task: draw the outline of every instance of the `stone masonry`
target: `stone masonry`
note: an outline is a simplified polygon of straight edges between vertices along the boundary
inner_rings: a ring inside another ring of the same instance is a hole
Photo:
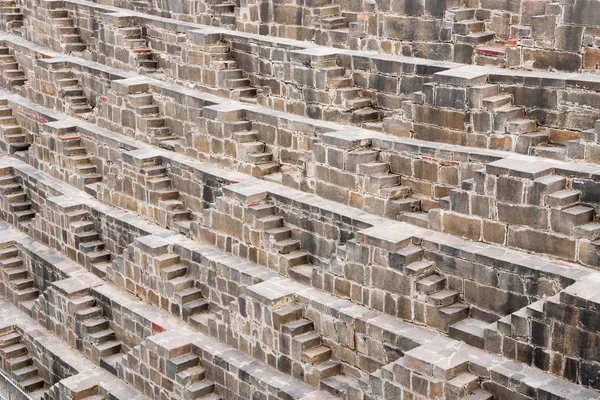
[[[16,386],[32,399],[59,400],[222,400],[600,400],[600,0],[307,0],[288,2],[265,0],[0,0],[0,351],[1,387]]]

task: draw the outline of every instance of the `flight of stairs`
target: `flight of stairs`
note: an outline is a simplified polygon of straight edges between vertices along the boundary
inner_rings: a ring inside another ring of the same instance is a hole
[[[0,196],[5,198],[8,203],[8,210],[2,211],[7,213],[5,218],[20,229],[27,232],[32,221],[36,214],[26,190],[22,186],[18,177],[11,173],[5,173],[0,178]]]
[[[96,299],[92,296],[86,295],[71,300],[77,303],[77,308],[74,315],[77,331],[80,332],[84,339],[90,343],[91,347],[90,353],[86,354],[93,362],[117,376],[116,364],[121,361],[126,352],[125,346],[116,338],[115,331],[110,328],[110,321],[105,317],[102,307],[96,304]]]
[[[188,267],[181,263],[180,255],[172,253],[168,253],[156,257],[155,261],[160,269],[160,277],[164,282],[165,291],[164,295],[168,296],[173,300],[170,312],[182,318],[186,321],[208,311],[209,307],[209,302],[203,298],[201,289],[196,286],[196,281],[188,272]]]
[[[25,157],[31,144],[27,135],[23,131],[22,127],[18,123],[16,119],[13,115],[12,109],[8,106],[8,100],[4,99],[0,99],[0,134],[2,135],[3,143],[5,146],[4,150],[22,160],[26,158]]]
[[[122,36],[125,47],[130,53],[129,61],[134,67],[139,68],[141,72],[150,73],[156,72],[158,67],[158,63],[155,59],[151,48],[149,48],[147,42],[142,35],[142,28],[139,26],[133,26],[129,27],[123,27],[118,29],[118,35]]]
[[[460,44],[466,44],[474,46],[478,48],[488,44],[495,39],[495,33],[491,31],[487,31],[485,21],[480,10],[473,8],[461,8],[446,10],[445,17],[443,35],[446,39],[451,39],[453,43]]]
[[[347,70],[343,67],[334,65],[318,69],[325,74],[326,84],[326,89],[334,92],[333,105],[342,109],[346,115],[342,117],[348,123],[362,125],[380,120],[379,112],[373,108],[373,104],[371,99],[365,96],[363,89],[355,86],[352,77],[348,76]]]
[[[128,100],[134,110],[136,117],[137,128],[140,133],[144,135],[139,139],[169,149],[173,149],[178,139],[172,132],[171,128],[166,125],[165,119],[161,116],[159,107],[155,102],[152,93],[146,92],[147,93],[134,94],[128,95]]]
[[[65,113],[72,116],[85,120],[89,120],[93,118],[93,108],[89,103],[86,97],[79,79],[75,77],[72,70],[68,69],[63,69],[55,72],[55,80],[59,95],[64,101]]]
[[[24,20],[24,16],[21,10],[16,2],[12,0],[4,0],[0,2],[0,26],[4,32],[9,32],[18,33],[19,28],[23,27]]]
[[[386,200],[385,210],[368,210],[391,218],[402,220],[412,217],[418,221],[422,220],[426,221],[426,213],[421,219],[421,201],[412,195],[410,188],[402,185],[401,179],[401,175],[391,172],[389,163],[379,159],[379,152],[371,149],[366,149],[353,152],[361,159],[361,163],[357,165],[355,172],[364,177],[364,191],[370,194]]]
[[[156,205],[165,212],[157,217],[160,225],[168,227],[183,234],[187,234],[191,228],[191,222],[195,219],[192,213],[187,207],[185,203],[180,197],[179,191],[173,187],[172,180],[168,175],[168,170],[163,166],[152,162],[147,165],[142,165],[140,171],[146,178],[146,184],[149,195],[150,202]]]
[[[358,387],[357,376],[351,376],[352,370],[339,361],[332,359],[332,350],[323,344],[321,335],[315,331],[313,322],[303,317],[303,307],[292,303],[274,311],[274,319],[278,322],[280,334],[291,336],[290,344],[292,358],[312,365],[310,380],[319,384],[319,388],[337,396],[345,398],[348,386]]]
[[[75,258],[79,262],[85,265],[88,270],[101,277],[105,276],[107,267],[110,265],[111,257],[111,253],[105,249],[105,245],[96,229],[90,213],[85,210],[77,210],[66,213],[66,217],[70,231],[73,236],[73,245],[76,250]]]
[[[87,185],[103,181],[102,180],[102,175],[97,172],[97,168],[92,162],[87,149],[82,145],[80,136],[76,135],[59,137],[63,144],[62,152],[68,158],[67,167],[74,173],[69,179],[71,183],[79,187],[84,187]],[[76,183],[80,182],[81,186]]]
[[[230,0],[208,0],[207,3],[212,13],[212,20],[211,24],[222,27],[228,27],[235,28],[236,20],[235,9],[237,5],[234,1]]]
[[[23,70],[21,70],[10,48],[4,46],[0,46],[0,70],[4,84],[7,89],[17,88],[20,90],[21,87],[27,83],[27,79]]]
[[[36,399],[42,398],[47,386],[44,380],[40,375],[34,361],[29,353],[26,345],[22,343],[22,336],[11,326],[0,328],[0,354],[2,361],[2,368],[31,398]]]
[[[199,356],[191,352],[175,358],[169,359],[167,369],[170,379],[179,382],[185,382],[185,387],[183,393],[183,399],[214,400],[220,400],[223,398],[215,393],[215,383],[206,379],[206,371],[201,365]]]
[[[311,9],[313,14],[313,26],[314,26],[322,30],[327,30],[344,29],[348,28],[348,20],[342,13],[340,6],[335,4],[332,0],[313,0],[314,5]]]
[[[285,276],[289,275],[303,283],[309,284],[312,276],[313,266],[309,260],[309,253],[300,249],[300,241],[292,237],[293,230],[285,225],[284,217],[277,215],[277,208],[272,204],[264,203],[248,206],[247,211],[254,219],[254,228],[260,232],[265,249],[270,252],[278,255],[274,260],[273,268],[278,268],[280,273]]]
[[[88,47],[83,42],[78,30],[75,24],[74,19],[70,14],[69,10],[65,8],[55,8],[50,10],[50,14],[52,19],[52,23],[58,36],[60,39],[61,49],[64,53],[79,56]]]
[[[269,151],[265,143],[259,140],[259,134],[257,130],[252,129],[252,122],[248,121],[237,121],[235,122],[225,122],[226,129],[230,130],[236,143],[236,154],[238,159],[253,166],[249,172],[254,176],[261,177],[272,174],[278,173],[280,169],[280,165],[275,159],[273,153]]]
[[[39,296],[40,292],[36,287],[30,273],[24,266],[20,251],[16,246],[12,245],[6,247],[0,248],[0,263],[1,275],[4,296],[17,306],[24,312],[30,316],[35,299]]]
[[[229,96],[233,99],[251,103],[257,103],[257,90],[253,87],[249,78],[247,78],[243,69],[239,69],[236,62],[231,55],[231,49],[229,45],[224,43],[220,43],[209,46],[207,51],[211,59],[210,67],[216,70],[216,86],[229,92]]]

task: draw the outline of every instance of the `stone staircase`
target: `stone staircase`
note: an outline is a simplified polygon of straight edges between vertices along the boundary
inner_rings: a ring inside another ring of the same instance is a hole
[[[536,190],[531,190],[526,199],[527,204],[533,207],[542,207],[546,209],[549,216],[549,222],[546,228],[546,221],[537,222],[532,214],[530,220],[523,221],[533,228],[578,238],[586,238],[592,240],[600,239],[600,225],[595,208],[581,201],[582,191],[567,186],[567,178],[559,175],[548,174],[534,179],[530,182]],[[463,181],[460,189],[452,189],[450,197],[445,199],[443,209],[452,210],[458,209],[453,204],[457,203],[461,193],[467,193],[475,195],[483,193],[482,180],[488,172],[485,168],[475,172],[476,178]]]
[[[227,122],[224,123],[224,129],[231,134],[236,144],[236,158],[244,163],[247,163],[250,167],[248,172],[254,176],[263,177],[273,174],[278,173],[280,169],[280,165],[275,158],[274,154],[270,152],[266,144],[259,139],[259,132],[253,129],[252,121],[243,121]]]
[[[111,253],[105,249],[105,245],[97,231],[91,215],[87,210],[76,210],[65,214],[68,225],[68,229],[73,236],[73,246],[76,250],[75,259],[79,262],[85,265],[88,270],[101,277],[105,276],[107,267],[109,266],[112,258]]]
[[[217,26],[230,28],[235,29],[236,20],[235,9],[237,5],[234,1],[228,0],[208,0],[207,4],[209,8],[212,13],[212,18],[211,24]]]
[[[189,274],[188,267],[181,263],[180,255],[172,253],[168,253],[157,256],[154,261],[156,266],[160,269],[160,277],[164,282],[164,293],[159,293],[171,299],[171,308],[169,311],[187,321],[190,319],[198,320],[199,314],[207,313],[209,309],[209,302],[203,298],[201,289],[197,287],[196,280]]]
[[[19,178],[10,172],[8,173],[5,171],[0,177],[0,196],[4,198],[8,205],[8,209],[2,211],[7,213],[6,220],[10,222],[18,228],[27,232],[32,221],[36,214],[26,190],[21,184]]]
[[[319,384],[320,389],[340,397],[345,398],[349,386],[358,387],[358,372],[339,361],[332,359],[332,350],[324,344],[320,334],[316,332],[312,321],[303,317],[304,308],[293,303],[274,311],[275,329],[279,329],[280,333],[290,337],[291,358],[312,365],[312,369],[307,380],[314,384]]]
[[[228,97],[237,100],[252,103],[256,103],[257,99],[257,90],[252,85],[251,81],[246,75],[243,69],[238,69],[236,61],[232,58],[231,49],[229,45],[221,41],[221,42],[208,46],[206,50],[208,58],[210,56],[210,67],[215,70],[215,77],[216,87],[224,90],[228,92]]]
[[[385,209],[375,213],[379,214],[383,211],[384,216],[404,221],[417,222],[421,221],[420,226],[427,220],[426,215],[421,213],[421,201],[412,194],[412,190],[408,187],[402,185],[401,175],[391,172],[390,164],[386,161],[382,159],[379,151],[372,149],[364,149],[353,152],[357,161],[356,173],[364,178],[363,188],[366,193],[379,197],[385,201]]]
[[[20,250],[14,244],[0,249],[0,267],[2,271],[2,283],[4,296],[17,306],[24,312],[30,316],[32,315],[32,309],[35,300],[39,296],[40,292],[36,287],[31,275],[24,265]]]
[[[157,72],[158,67],[158,63],[155,59],[152,49],[148,45],[147,41],[143,38],[141,26],[132,26],[128,27],[122,27],[117,30],[117,42],[122,42],[124,47],[129,53],[129,64],[133,66],[143,73],[152,73]]]
[[[172,186],[172,180],[168,175],[167,169],[153,161],[147,164],[142,165],[140,171],[145,177],[149,200],[152,204],[156,204],[162,212],[155,214],[156,222],[162,226],[168,227],[183,234],[190,232],[191,224],[194,220],[194,216],[180,196],[180,192]]]
[[[354,85],[353,79],[349,76],[345,68],[335,65],[318,69],[325,74],[326,90],[334,91],[333,102],[333,106],[339,107],[343,110],[342,119],[351,124],[362,125],[380,120],[379,112],[373,108],[373,104],[370,98],[366,97],[362,89]]]
[[[79,79],[75,77],[73,71],[70,69],[61,69],[56,71],[55,72],[55,81],[58,91],[59,96],[63,99],[64,103],[65,113],[72,116],[85,120],[93,120],[94,116],[93,109],[85,95],[83,88]]]
[[[220,400],[223,398],[215,393],[215,384],[206,378],[206,370],[201,366],[200,357],[192,352],[167,360],[167,373],[169,378],[182,383],[184,387],[183,392],[183,398],[188,399],[215,400]]]
[[[405,387],[404,395],[410,398],[425,398],[420,395],[424,392],[418,387],[410,383],[433,377],[443,382],[443,391],[434,394],[435,398],[442,398],[446,400],[491,400],[495,398],[493,394],[482,388],[482,378],[470,371],[468,362],[458,362],[444,355],[440,355],[436,359],[435,354],[417,348],[406,352],[405,356],[395,361],[392,365],[392,370],[397,372],[397,379],[401,386]]]
[[[348,20],[342,13],[340,6],[335,4],[332,0],[312,0],[308,3],[312,3],[311,8],[313,15],[313,26],[323,30],[347,29],[349,25]]]
[[[27,79],[23,70],[21,70],[10,48],[4,46],[0,46],[0,69],[4,86],[8,89],[17,88],[20,92],[20,88],[27,83]]]
[[[28,136],[23,130],[14,116],[11,108],[9,107],[8,100],[4,99],[0,99],[0,133],[2,136],[2,141],[3,149],[9,153],[22,160],[25,159],[31,144]]]
[[[97,167],[93,164],[89,154],[87,148],[82,145],[80,135],[65,135],[57,137],[62,143],[62,153],[67,159],[65,162],[67,168],[75,173],[69,177],[70,183],[77,187],[84,188],[88,185],[100,182],[102,181],[102,175],[97,172]]]
[[[62,6],[64,8],[55,8],[50,10],[50,16],[61,46],[61,51],[67,54],[71,54],[79,57],[83,51],[87,49],[87,45],[83,43],[81,36],[79,34],[79,30],[75,22],[68,9],[66,9],[64,4],[57,4],[58,6]]]
[[[17,32],[13,32],[13,29],[17,31],[23,26],[24,16],[21,10],[16,2],[12,0],[4,0],[0,2],[0,27],[3,31],[8,32],[19,33]]]
[[[7,326],[0,329],[0,355],[2,359],[2,368],[31,398],[36,399],[43,398],[43,395],[48,386],[44,380],[40,375],[38,370],[32,357],[30,356],[26,345],[22,343],[22,336],[11,326]]]
[[[173,134],[171,128],[167,126],[165,118],[161,116],[159,107],[154,100],[153,94],[149,92],[128,95],[127,100],[134,110],[136,117],[136,124],[138,132],[143,135],[139,139],[155,145],[172,150],[179,139]]]
[[[99,365],[113,374],[117,376],[117,363],[121,362],[126,352],[125,346],[116,338],[115,332],[110,326],[110,322],[104,315],[103,308],[96,304],[96,300],[93,296],[85,295],[71,300],[76,303],[76,310],[74,314],[76,329],[83,336],[86,356]]]
[[[459,8],[446,11],[443,24],[442,35],[443,39],[450,40],[456,44],[471,46],[474,50],[474,54],[483,54],[497,47],[495,40],[496,38],[495,32],[486,29],[486,18],[489,18],[489,13],[484,10],[472,8]],[[472,59],[455,59],[455,61],[471,63]]]
[[[283,217],[276,214],[278,209],[273,204],[265,203],[248,206],[247,211],[254,221],[254,228],[261,232],[262,239],[266,250],[278,255],[274,264],[284,276],[288,275],[303,283],[309,284],[312,276],[313,265],[309,261],[309,253],[300,249],[300,241],[292,237],[293,231],[291,228],[285,226],[285,222]]]

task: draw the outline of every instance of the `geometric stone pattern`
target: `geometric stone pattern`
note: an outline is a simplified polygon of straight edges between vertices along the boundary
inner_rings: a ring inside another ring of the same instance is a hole
[[[599,5],[596,0],[561,2],[542,1],[350,2],[310,0],[296,4],[264,1],[91,2],[83,0],[18,0],[0,6],[0,369],[33,399],[354,399],[600,399],[600,178],[600,76]]]

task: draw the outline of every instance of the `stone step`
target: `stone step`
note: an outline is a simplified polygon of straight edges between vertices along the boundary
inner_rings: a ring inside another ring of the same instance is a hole
[[[253,142],[251,143],[257,142],[258,138],[258,132],[254,131],[241,131],[239,132],[235,132],[233,133],[233,137],[237,142],[242,143],[248,143]]]
[[[483,32],[485,28],[485,22],[473,19],[466,20],[455,22],[453,25],[453,31],[455,34],[466,35],[473,33]]]
[[[429,218],[427,213],[421,212],[403,212],[398,216],[398,220],[404,222],[421,227],[427,229],[429,225]]]
[[[416,282],[416,290],[422,293],[427,294],[432,294],[440,291],[444,289],[446,281],[445,277],[434,273],[434,274],[429,275],[424,278],[422,278]]]
[[[2,348],[20,343],[21,339],[21,335],[14,331],[10,331],[10,332],[4,334],[0,336],[0,348]]]
[[[448,332],[450,325],[455,324],[455,323],[468,317],[469,313],[469,306],[465,304],[461,303],[456,303],[449,306],[444,307],[439,310],[439,317],[441,318],[440,325],[435,327],[445,332]]]
[[[202,298],[202,292],[200,289],[193,287],[176,292],[174,295],[175,301],[182,305]]]
[[[312,331],[306,333],[297,335],[293,337],[292,342],[292,355],[299,359],[303,351],[320,346],[322,342],[321,336],[317,333]]]
[[[290,238],[292,233],[292,229],[285,227],[279,227],[281,228],[277,228],[266,230],[265,232],[268,237],[272,240],[276,241],[276,242],[280,241],[284,241],[286,239]]]
[[[531,148],[531,153],[536,156],[557,160],[564,161],[566,157],[566,147],[552,147],[536,146]]]
[[[281,270],[288,270],[293,267],[309,263],[308,262],[308,253],[304,251],[294,251],[287,254],[281,254],[279,261]]]
[[[282,333],[292,335],[290,336],[295,336],[309,332],[314,331],[314,323],[310,320],[302,318],[285,324],[281,324],[281,329]]]
[[[111,329],[102,329],[104,330],[99,330],[95,332],[88,334],[88,338],[91,343],[92,341],[92,344],[100,344],[116,340],[116,336],[114,331]]]
[[[105,357],[120,353],[122,344],[116,340],[109,340],[109,341],[93,345],[93,352],[97,354],[101,357]]]
[[[27,392],[33,392],[40,389],[44,388],[45,383],[43,379],[43,378],[38,375],[28,379],[22,382],[20,382],[20,386]]]
[[[468,20],[475,18],[476,8],[458,8],[454,9],[446,10],[445,15],[445,19],[455,22],[463,21]]]
[[[289,239],[280,240],[272,244],[272,249],[282,254],[288,254],[295,251],[300,250],[300,242],[297,240],[289,238]]]
[[[201,359],[195,354],[193,353],[189,353],[167,360],[167,374],[171,376],[184,371],[187,369],[192,368],[198,365]]]
[[[519,135],[520,134],[536,132],[537,130],[537,122],[534,120],[528,119],[516,119],[510,120],[506,122],[506,126],[505,131],[510,134],[515,134]]]
[[[382,188],[393,187],[400,185],[400,175],[389,173],[384,173],[382,174],[378,174],[369,176],[368,181],[368,185],[373,188],[376,188],[377,191]]]
[[[303,264],[305,265],[300,265],[293,267],[288,270],[288,276],[293,279],[303,284],[311,286],[312,277],[314,269],[314,266],[309,264]]]
[[[193,300],[183,304],[182,310],[184,318],[202,313],[208,312],[210,305],[209,301],[205,299],[196,299],[198,300]]]
[[[427,302],[432,305],[437,306],[445,307],[454,304],[459,299],[460,293],[456,291],[452,290],[442,290],[427,296]]]
[[[185,265],[179,264],[168,266],[164,268],[161,268],[160,273],[161,278],[165,280],[172,280],[172,279],[184,276],[188,273],[188,269]]]
[[[185,398],[192,398],[194,399],[209,395],[214,392],[214,383],[210,381],[204,380],[199,382],[198,382],[191,385],[185,389]]]
[[[101,307],[95,306],[94,307],[84,308],[86,309],[78,310],[75,314],[75,316],[76,320],[81,321],[87,321],[96,320],[103,317],[103,310]]]
[[[28,271],[26,269],[22,268],[10,268],[12,269],[8,269],[4,270],[4,277],[5,275],[7,281],[10,281],[18,279],[27,279],[28,275]]]
[[[8,360],[7,359],[8,372],[13,373],[11,372],[17,370],[33,365],[33,360],[29,354],[26,354],[21,356],[12,358]]]
[[[259,153],[247,154],[246,159],[248,163],[256,165],[264,164],[269,163],[273,161],[273,153],[264,152],[263,153]]]
[[[8,258],[7,258],[0,260],[0,268],[5,269],[11,269],[20,267],[23,263],[23,258],[19,256]]]
[[[513,98],[512,94],[499,94],[482,100],[482,107],[489,111],[493,111],[501,107],[508,106],[512,105]]]
[[[19,291],[21,290],[34,288],[34,283],[33,279],[29,278],[26,278],[22,279],[15,279],[11,281],[10,282],[10,286],[14,289]]]
[[[88,253],[87,252],[87,257],[90,263],[94,264],[97,263],[102,263],[111,261],[111,253],[105,250],[100,250],[102,251],[96,251]]]
[[[380,162],[370,162],[368,163],[360,164],[357,169],[358,173],[366,175],[373,175],[384,174],[389,172],[389,164]]]
[[[2,260],[14,258],[18,257],[20,253],[18,248],[14,246],[8,246],[10,247],[1,248],[0,251],[0,260]]]
[[[83,322],[83,325],[87,334],[90,334],[107,329],[108,329],[110,325],[109,321],[105,318],[101,317],[98,318],[90,319]]]
[[[186,275],[177,277],[167,281],[167,288],[171,288],[173,292],[179,292],[184,290],[190,288],[194,287],[195,283],[194,279]]]
[[[485,43],[495,39],[495,32],[485,31],[481,32],[471,33],[466,35],[462,35],[456,34],[455,37],[455,42],[458,43],[470,44],[473,45]]]
[[[462,399],[474,390],[478,388],[479,384],[479,376],[476,375],[469,372],[465,372],[461,374],[446,382],[445,392],[448,396],[450,398]]]
[[[24,344],[20,343],[15,343],[17,344],[10,345],[0,349],[0,354],[2,354],[3,355],[5,359],[11,359],[19,357],[24,355],[27,354],[27,348]]]
[[[399,185],[397,186],[385,187],[379,189],[379,196],[388,199],[392,200],[403,199],[409,197],[411,193],[411,189],[406,186]]]
[[[326,361],[330,359],[332,354],[332,350],[325,346],[318,346],[313,348],[303,351],[301,357],[301,361],[311,364],[318,364]]]
[[[484,333],[484,329],[490,325],[488,323],[469,317],[450,325],[449,330],[449,336],[454,339],[463,341],[468,344],[478,348],[483,349],[485,344]]]
[[[282,228],[284,226],[284,222],[283,217],[279,216],[271,215],[273,216],[269,216],[262,218],[256,219],[256,227],[261,230],[270,230],[278,228]]]
[[[324,391],[341,398],[346,398],[346,396],[350,387],[357,388],[358,390],[358,384],[357,380],[348,376],[342,375],[335,375],[325,379],[320,382],[320,388]]]

